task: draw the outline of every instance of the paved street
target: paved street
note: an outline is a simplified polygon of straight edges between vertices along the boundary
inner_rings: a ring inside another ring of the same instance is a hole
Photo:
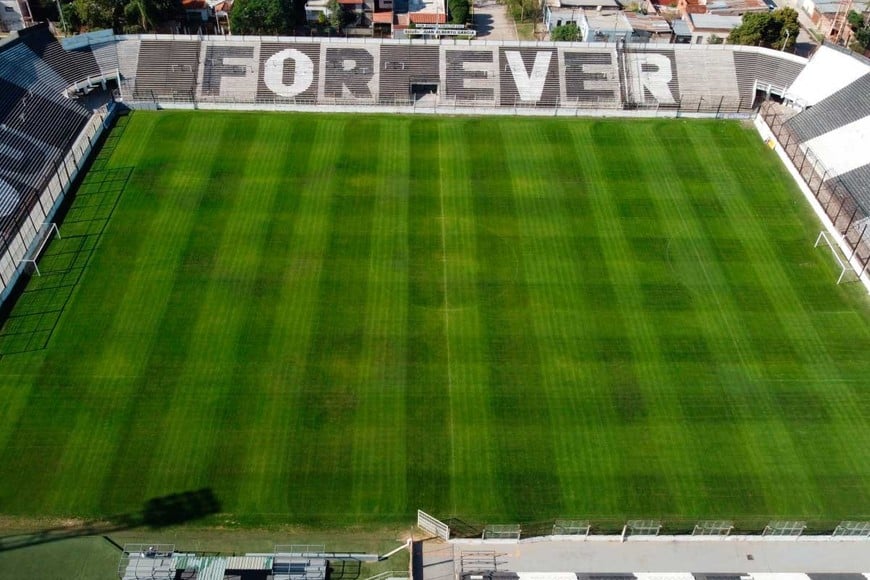
[[[474,3],[474,23],[478,32],[477,38],[485,40],[517,40],[517,35],[516,27],[507,12],[507,8],[503,5],[491,0],[476,0]]]

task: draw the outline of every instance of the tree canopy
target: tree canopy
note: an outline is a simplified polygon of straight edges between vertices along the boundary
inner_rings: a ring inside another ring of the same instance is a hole
[[[569,22],[563,25],[557,26],[550,32],[550,39],[553,41],[577,42],[582,40],[582,33],[578,26],[573,22]]]
[[[292,33],[295,21],[293,4],[291,0],[235,0],[230,17],[230,24],[233,34],[272,34],[279,35]]]
[[[759,46],[776,49],[792,48],[796,42],[799,31],[798,13],[794,9],[786,7],[777,9],[771,12],[748,13],[743,15],[742,24],[732,30],[728,37],[728,43],[735,44]]]
[[[853,10],[848,13],[848,22],[854,33],[853,43],[851,48],[859,52],[870,50],[870,24],[863,15]]]
[[[113,0],[73,0],[72,5],[76,23],[82,27],[91,30],[110,28],[114,28],[118,22],[122,6]]]
[[[470,5],[469,0],[448,0],[448,8],[451,22],[457,24],[465,24],[468,20],[470,12]]]
[[[157,26],[178,16],[181,11],[179,0],[74,0],[61,5],[64,21],[71,31],[105,29],[109,28],[119,31],[134,33],[155,30]]]

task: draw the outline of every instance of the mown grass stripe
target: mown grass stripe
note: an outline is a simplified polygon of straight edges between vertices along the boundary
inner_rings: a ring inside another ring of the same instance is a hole
[[[104,171],[134,168],[127,190],[64,312],[48,350],[0,358],[0,393],[9,396],[0,427],[0,511],[31,516],[90,516],[139,510],[147,497],[205,486],[214,489],[225,513],[211,523],[251,526],[300,523],[322,526],[409,522],[416,508],[473,522],[537,521],[556,516],[587,518],[614,528],[628,515],[666,519],[731,518],[758,525],[773,517],[860,518],[870,498],[866,475],[869,359],[870,309],[855,287],[832,285],[829,257],[808,247],[817,226],[769,150],[737,123],[660,120],[627,123],[597,120],[135,112]],[[71,215],[77,219],[103,211],[104,184],[87,181]],[[21,303],[24,312],[53,303],[46,297]]]
[[[413,145],[410,152],[409,241],[408,298],[409,304],[407,337],[408,369],[406,392],[406,422],[407,506],[416,506],[431,513],[450,514],[453,510],[450,488],[451,450],[450,412],[444,318],[444,279],[440,197],[441,193],[439,153],[441,149],[438,127],[423,119],[413,118],[410,128],[410,141]]]
[[[477,193],[472,186],[471,178],[478,164],[468,141],[474,132],[466,123],[458,123],[438,129],[442,146],[439,178],[441,182],[440,199],[445,300],[442,307],[445,320],[445,346],[449,351],[450,414],[451,460],[451,502],[452,506],[474,504],[481,513],[502,513],[500,499],[490,492],[497,483],[495,463],[497,459],[490,443],[492,418],[490,411],[492,392],[486,361],[486,353],[481,337],[485,331],[482,322],[478,287],[479,269],[476,234],[477,218],[474,209],[474,197]]]
[[[360,399],[354,420],[352,456],[352,503],[355,513],[401,514],[406,511],[405,416],[405,399],[403,389],[406,380],[408,252],[408,208],[410,149],[408,122],[378,126],[380,134],[372,133],[370,127],[359,128],[370,133],[373,141],[377,143],[375,169],[366,187],[374,197],[371,226],[371,245],[368,259],[369,281],[365,306],[358,374],[354,389],[369,395]],[[391,425],[388,432],[383,425]]]

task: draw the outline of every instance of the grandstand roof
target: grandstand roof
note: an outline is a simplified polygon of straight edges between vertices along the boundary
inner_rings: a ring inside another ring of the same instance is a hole
[[[870,118],[870,72],[792,118],[786,123],[803,144],[809,145],[824,166],[837,170],[840,179],[849,189],[865,214],[870,215],[870,149],[867,145],[870,140],[866,133]]]
[[[861,58],[857,58],[851,53],[836,49],[828,45],[823,45],[815,53],[806,66],[789,89],[788,96],[804,105],[813,105],[848,85],[870,71],[870,63]]]
[[[867,187],[870,182],[870,165],[865,165],[849,172],[840,175],[839,179],[852,193],[857,203],[866,215],[870,214],[870,188]]]

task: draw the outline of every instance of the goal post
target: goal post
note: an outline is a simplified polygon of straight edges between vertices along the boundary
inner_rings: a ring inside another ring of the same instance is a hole
[[[588,537],[591,527],[590,523],[585,520],[556,520],[553,527],[552,535],[557,536],[581,536]]]
[[[692,536],[729,536],[734,526],[733,521],[721,520],[716,521],[711,520],[707,521],[701,521],[696,524],[693,530]]]
[[[60,240],[61,236],[57,224],[53,222],[44,222],[37,231],[31,246],[18,264],[23,265],[31,264],[38,276],[41,276],[37,261],[54,233]]]
[[[428,532],[445,541],[449,540],[450,536],[450,529],[448,525],[423,511],[418,509],[417,514],[417,526],[421,529]]]
[[[500,525],[490,524],[485,527],[482,536],[482,540],[519,540],[521,536],[521,526],[517,524],[504,524]]]
[[[870,522],[866,521],[842,521],[835,529],[832,535],[836,537],[870,538]]]
[[[813,247],[817,248],[821,245],[826,245],[829,249],[835,260],[840,270],[836,283],[839,285],[845,280],[848,273],[852,272],[857,276],[861,275],[853,268],[847,256],[842,255],[838,245],[835,241],[831,240],[829,233],[825,231],[821,231]]]
[[[800,537],[807,526],[806,521],[771,521],[766,526],[761,535],[765,537]]]

